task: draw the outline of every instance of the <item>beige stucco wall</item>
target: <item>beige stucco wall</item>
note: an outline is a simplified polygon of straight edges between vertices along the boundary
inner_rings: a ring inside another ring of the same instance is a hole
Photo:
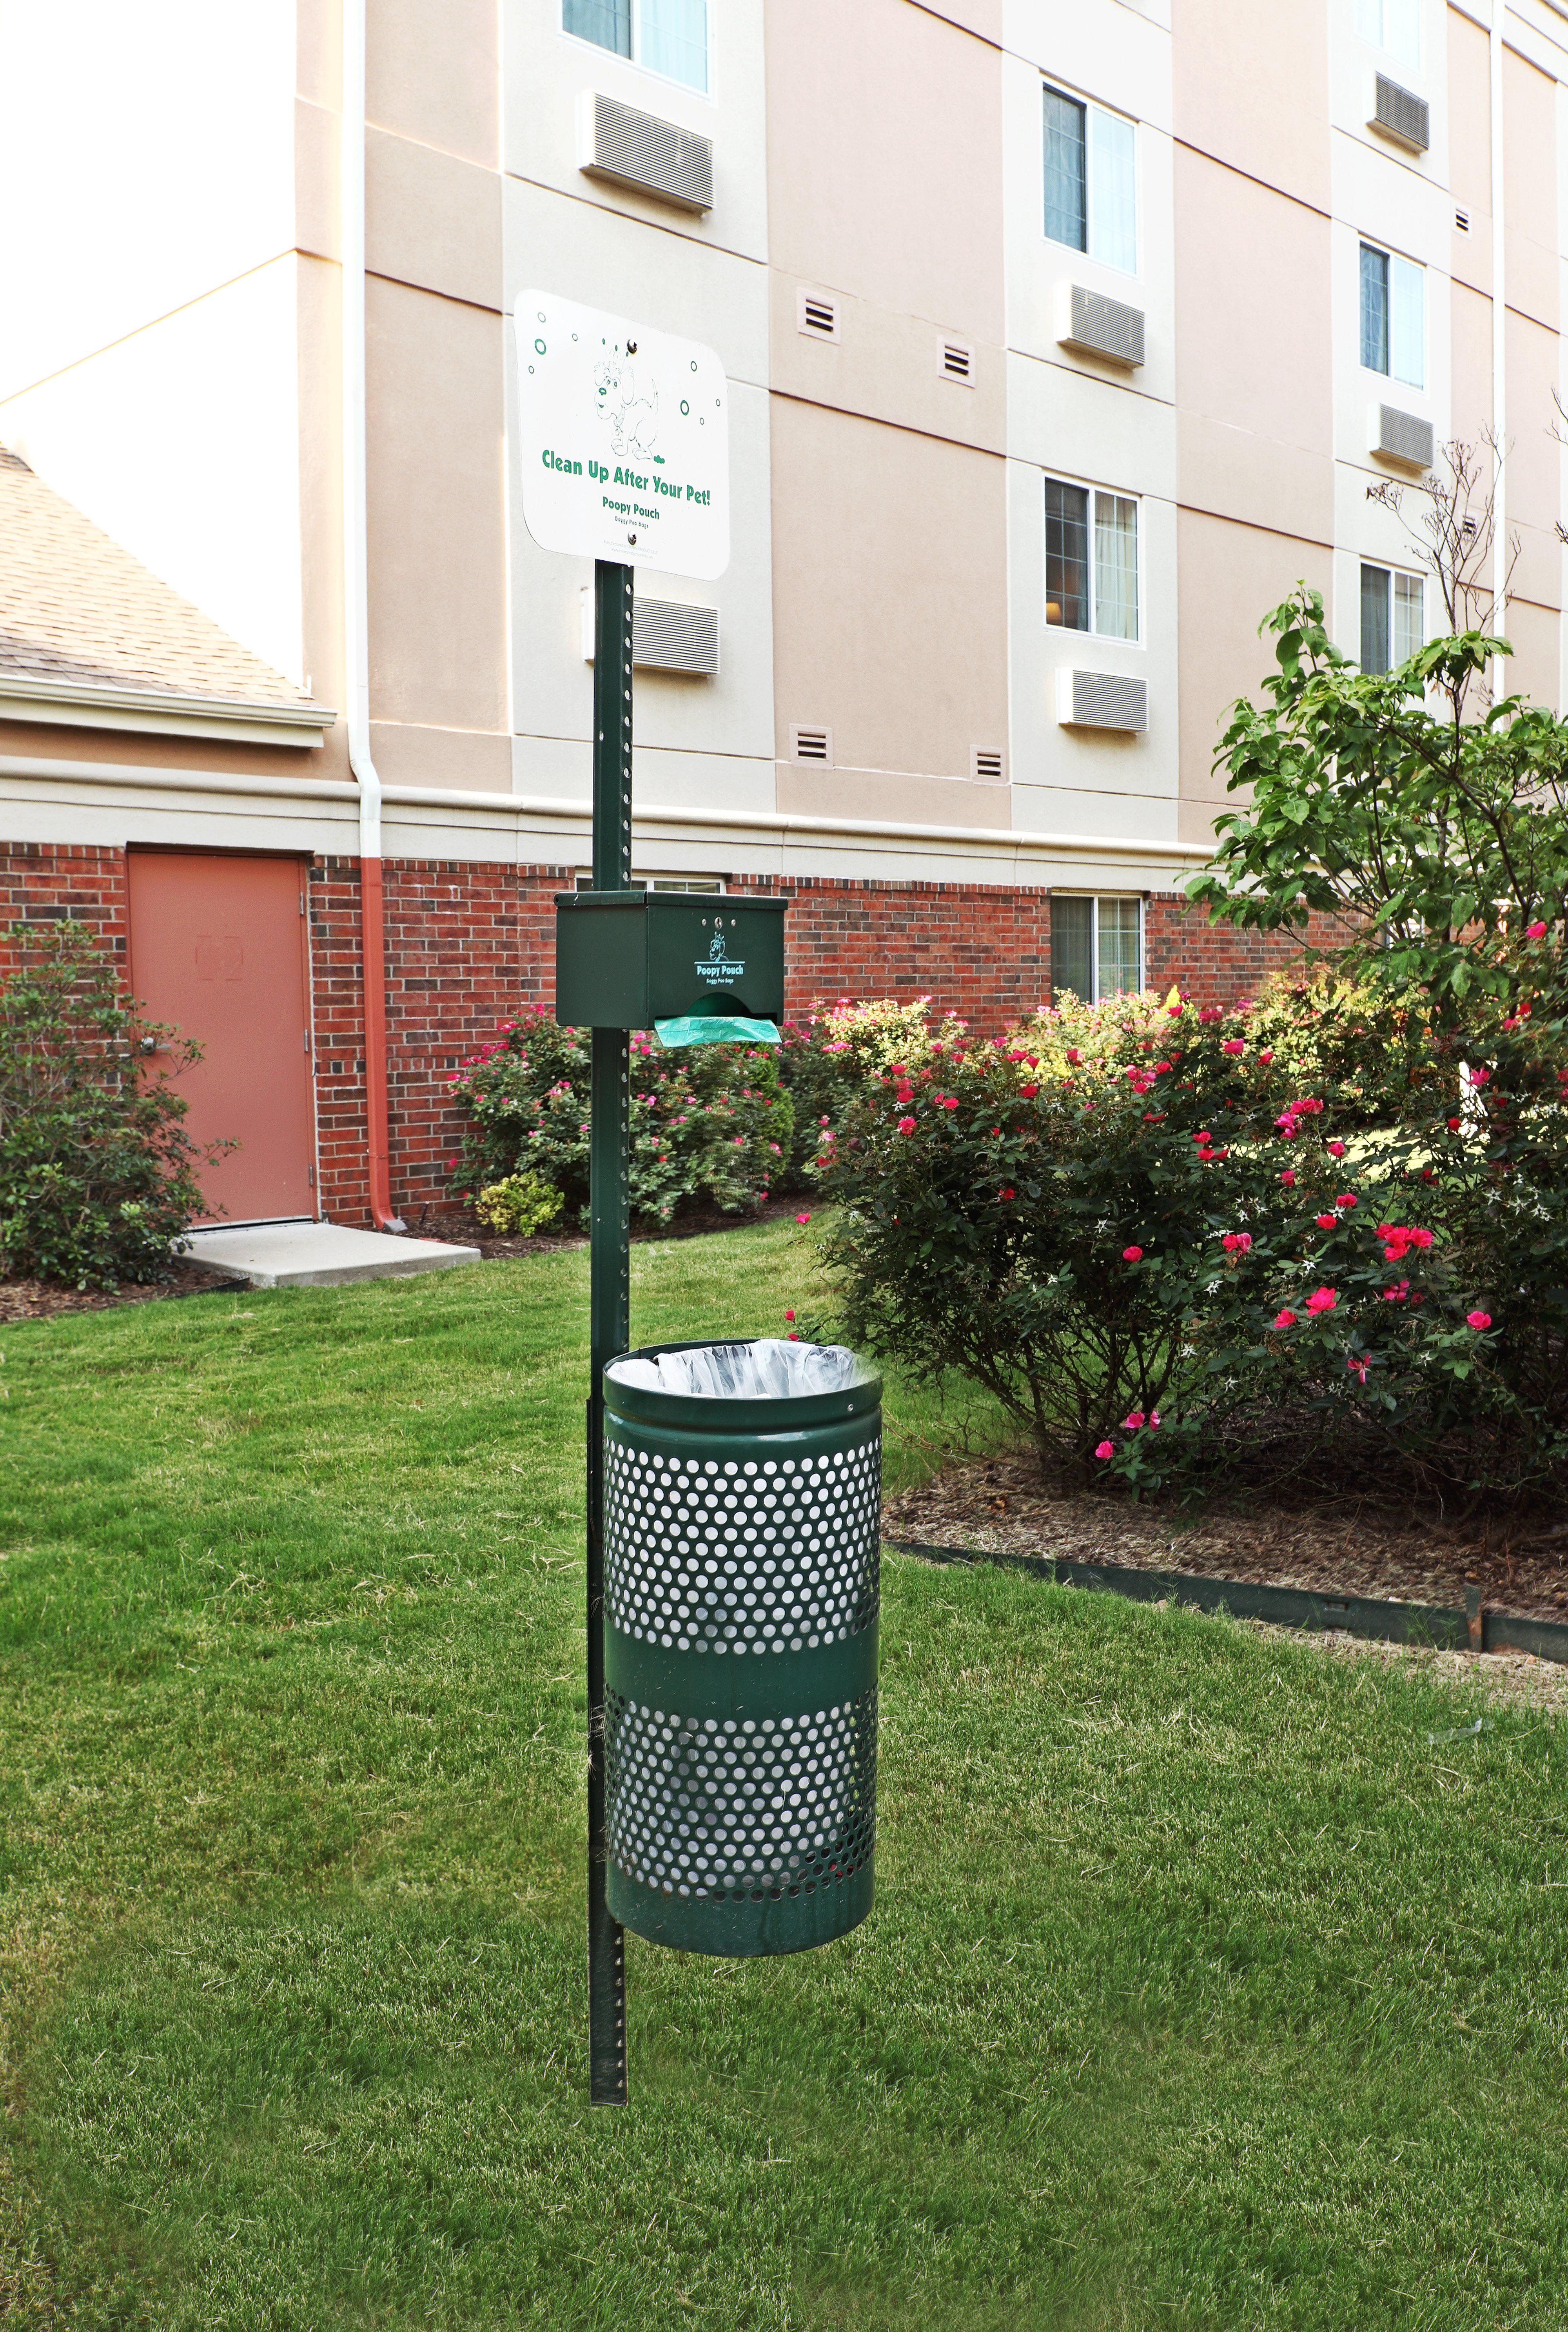
[[[1325,214],[1329,206],[1329,93],[1327,8],[1280,0],[1171,0],[1173,128],[1176,137],[1188,147]]]
[[[1503,59],[1504,138],[1503,145],[1507,306],[1554,330],[1559,315],[1559,293],[1556,84],[1507,45]]]
[[[1185,508],[1179,514],[1181,779],[1182,791],[1178,832],[1183,841],[1207,838],[1216,808],[1228,805],[1223,777],[1210,771],[1224,712],[1238,695],[1254,695],[1273,665],[1272,639],[1257,637],[1257,625],[1301,579],[1330,594],[1333,556],[1327,549],[1261,528],[1235,524]]]
[[[1006,736],[1006,525],[1004,463],[970,449],[777,396],[772,402],[775,661],[781,807],[828,807],[855,815],[932,817],[996,824],[997,803],[979,800],[990,788],[949,785],[929,798],[942,806],[913,809],[909,777],[965,778],[972,747],[1001,745]],[[836,768],[830,777],[789,765],[790,726],[812,724],[832,729]]]

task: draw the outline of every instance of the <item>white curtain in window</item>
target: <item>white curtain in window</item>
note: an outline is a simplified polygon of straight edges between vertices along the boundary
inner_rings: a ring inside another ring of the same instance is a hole
[[[1391,633],[1390,667],[1402,664],[1424,645],[1423,581],[1420,577],[1395,573],[1392,578]]]
[[[707,0],[640,0],[638,21],[638,62],[703,92],[708,87]]]
[[[1133,993],[1139,989],[1141,903],[1137,898],[1103,897],[1096,902],[1097,971],[1097,1000],[1116,993]]]
[[[1095,630],[1109,637],[1135,640],[1138,635],[1137,503],[1133,498],[1101,492],[1095,494]]]
[[[1382,43],[1389,52],[1410,68],[1419,70],[1421,61],[1421,0],[1382,0]]]
[[[1091,108],[1089,118],[1089,206],[1088,236],[1090,256],[1108,265],[1133,274],[1137,269],[1135,139],[1134,124],[1119,116]]]
[[[1389,371],[1392,378],[1418,387],[1424,385],[1424,269],[1397,255],[1389,262]]]

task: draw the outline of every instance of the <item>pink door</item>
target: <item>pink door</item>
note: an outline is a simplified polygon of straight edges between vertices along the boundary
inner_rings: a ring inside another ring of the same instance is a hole
[[[178,1080],[189,1107],[185,1128],[198,1146],[225,1137],[241,1144],[206,1169],[202,1178],[209,1220],[250,1221],[315,1215],[313,1090],[309,1009],[306,866],[297,860],[134,851],[129,855],[130,987],[151,1019],[172,1024],[203,1047],[203,1059]]]

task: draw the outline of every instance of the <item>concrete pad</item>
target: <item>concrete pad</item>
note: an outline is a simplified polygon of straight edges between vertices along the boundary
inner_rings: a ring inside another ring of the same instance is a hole
[[[439,1241],[382,1234],[322,1222],[301,1220],[249,1227],[225,1227],[193,1231],[182,1244],[186,1258],[253,1287],[325,1286],[422,1273],[480,1261],[480,1249]]]

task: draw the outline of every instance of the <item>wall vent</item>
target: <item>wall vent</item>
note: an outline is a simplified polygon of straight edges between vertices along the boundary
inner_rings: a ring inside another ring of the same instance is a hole
[[[1059,725],[1095,728],[1127,732],[1144,732],[1147,729],[1147,683],[1140,679],[1100,672],[1059,668],[1056,674],[1056,716]]]
[[[799,288],[797,296],[798,330],[805,336],[837,342],[840,339],[840,314],[838,303],[836,300]]]
[[[1459,530],[1461,537],[1467,542],[1474,541],[1478,530],[1478,521],[1475,515],[1467,512],[1459,520]]]
[[[579,166],[585,173],[697,213],[706,213],[712,205],[712,141],[594,91],[582,95],[579,119]]]
[[[1059,345],[1081,353],[1089,353],[1133,369],[1144,362],[1144,320],[1143,311],[1108,298],[1076,283],[1064,282],[1057,286],[1056,337]]]
[[[719,610],[708,607],[649,598],[633,594],[633,664],[641,668],[705,676],[715,676],[719,671]],[[582,653],[586,662],[594,661],[594,595],[590,587],[581,593]]]
[[[832,766],[832,731],[824,727],[798,727],[791,728],[791,758],[798,762]]]
[[[975,350],[971,344],[943,338],[938,341],[939,369],[944,378],[972,387],[974,380]]]
[[[1461,207],[1456,207],[1454,224],[1456,231],[1466,234],[1470,232],[1470,215],[1468,209]]]
[[[1005,756],[1002,749],[974,747],[971,751],[970,777],[973,782],[994,785],[1005,782]]]
[[[1372,406],[1370,419],[1370,451],[1374,454],[1419,470],[1430,469],[1434,454],[1434,430],[1431,423],[1384,404]]]
[[[1429,108],[1428,102],[1386,76],[1379,73],[1375,79],[1374,107],[1368,124],[1415,151],[1426,152],[1429,146]]]

